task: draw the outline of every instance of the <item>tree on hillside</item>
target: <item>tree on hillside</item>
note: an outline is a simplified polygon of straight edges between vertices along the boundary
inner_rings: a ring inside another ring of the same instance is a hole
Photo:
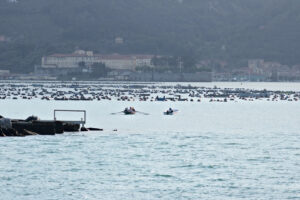
[[[232,0],[228,1],[220,0],[188,0],[184,1],[172,0],[153,0],[149,1],[133,0],[128,1],[120,0],[91,0],[87,1],[77,0],[20,0],[15,3],[10,3],[6,0],[0,0],[0,36],[10,38],[7,42],[0,41],[0,69],[8,68],[15,72],[31,72],[34,68],[34,64],[39,64],[42,56],[57,53],[65,53],[73,51],[76,46],[99,53],[172,55],[176,57],[181,56],[186,70],[192,71],[194,67],[194,58],[185,59],[186,53],[191,54],[199,60],[224,60],[234,64],[244,60],[260,58],[270,61],[275,61],[291,65],[300,63],[299,39],[300,31],[299,20],[300,0],[243,0]],[[126,42],[121,45],[114,44],[117,36],[123,37]],[[159,64],[169,68],[176,65],[170,59],[167,64]]]

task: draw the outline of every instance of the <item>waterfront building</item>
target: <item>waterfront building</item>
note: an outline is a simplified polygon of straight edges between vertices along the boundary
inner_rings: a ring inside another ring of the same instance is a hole
[[[135,70],[136,67],[141,66],[152,66],[151,61],[153,57],[152,55],[127,55],[113,54],[107,55],[99,54],[95,54],[91,51],[76,50],[73,54],[56,54],[48,56],[43,57],[42,60],[41,68],[59,68],[63,69],[78,68],[81,64],[85,67],[91,67],[95,63],[104,63],[108,68],[112,69],[131,70]]]

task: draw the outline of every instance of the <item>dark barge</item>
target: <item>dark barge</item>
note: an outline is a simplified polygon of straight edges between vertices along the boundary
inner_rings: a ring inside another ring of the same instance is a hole
[[[54,110],[54,120],[39,120],[37,117],[33,116],[28,117],[26,120],[12,119],[2,118],[0,116],[0,137],[11,136],[18,136],[39,135],[49,135],[62,134],[65,132],[72,132],[85,131],[90,130],[84,127],[86,120],[86,110]],[[77,121],[63,120],[56,120],[56,112],[80,112],[84,114],[84,116],[81,120]],[[94,129],[100,131],[103,129]]]

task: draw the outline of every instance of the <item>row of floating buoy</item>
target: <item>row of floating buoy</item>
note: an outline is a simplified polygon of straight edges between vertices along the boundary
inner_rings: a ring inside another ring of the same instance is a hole
[[[44,96],[40,97],[24,96],[0,96],[0,100],[11,99],[15,100],[20,99],[24,99],[30,100],[34,99],[39,98],[42,100],[46,100],[65,101],[88,101],[99,100],[97,101],[105,100],[112,101],[110,100],[125,101],[149,101],[153,102],[158,101],[154,97],[148,98],[150,97],[135,97],[137,98],[130,96],[122,97],[115,99],[112,97],[106,96],[86,97],[82,96],[80,97],[76,97],[70,96],[72,97],[60,96]],[[251,98],[241,97],[219,98],[209,98],[205,97],[199,98],[167,98],[164,100],[159,102],[167,101],[176,102],[176,101],[183,102],[195,102],[195,101],[199,102],[203,101],[200,99],[209,99],[209,102],[223,102],[240,100],[247,101],[261,100],[265,99],[267,101],[287,101],[292,102],[292,101],[296,102],[300,100],[300,98],[298,97],[288,96],[290,97],[281,98],[277,97],[277,98],[273,97],[269,98]]]
[[[90,97],[79,97],[81,98],[75,97],[67,97],[63,96],[59,97],[54,97],[44,96],[39,99],[50,101],[50,100],[59,101],[88,101],[99,100],[97,101],[106,100],[111,101],[115,99],[108,97],[94,97],[96,98]],[[263,98],[249,98],[242,97],[238,98],[229,98],[229,101],[227,98],[221,99],[223,98],[209,98],[209,102],[224,102],[241,100],[246,101],[263,100]],[[128,97],[130,98],[119,98],[115,100],[120,101],[145,101],[156,102],[158,101],[152,98],[138,98],[136,99],[132,97]],[[180,102],[202,102],[201,98],[195,99],[191,98],[190,99],[186,98],[186,99],[169,98],[163,101]],[[278,98],[269,98],[265,100],[267,101],[287,101],[292,102],[292,101],[296,102],[300,100],[299,98],[294,97],[282,99]],[[0,100],[11,99],[16,100],[20,99],[27,100],[31,100],[35,98],[31,97],[23,96],[18,96],[10,97],[2,96],[1,95]]]
[[[185,102],[201,102],[205,100],[212,102],[248,101],[262,100],[271,101],[283,101],[296,102],[300,100],[300,92],[290,91],[286,92],[282,91],[252,90],[244,89],[235,89],[229,88],[221,89],[216,87],[212,88],[207,87],[177,86],[159,86],[149,85],[137,86],[133,85],[131,86],[125,85],[93,84],[87,87],[87,84],[73,86],[73,85],[55,83],[50,85],[44,84],[33,84],[29,85],[17,84],[2,84],[2,88],[0,88],[0,99],[15,99],[13,100],[21,99],[28,100],[35,99],[61,101],[98,101],[105,100],[110,101],[114,100],[121,101],[147,101],[154,102],[158,101]],[[157,96],[162,94],[166,96],[161,97]]]

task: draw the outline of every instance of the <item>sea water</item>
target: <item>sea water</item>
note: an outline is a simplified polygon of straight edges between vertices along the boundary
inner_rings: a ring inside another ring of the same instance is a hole
[[[129,102],[107,101],[72,102],[34,100],[0,100],[1,115],[12,118],[25,118],[33,114],[43,119],[53,119],[53,109],[81,109],[87,111],[87,127],[104,128],[103,132],[68,133],[52,136],[34,136],[18,138],[0,138],[0,199],[6,200],[13,199],[29,200],[34,199],[167,199],[231,199],[300,199],[300,116],[300,102],[289,102],[283,101],[273,102],[258,100],[251,102],[242,101],[225,103],[217,102]],[[150,115],[138,114],[129,117],[121,114],[111,115],[133,105],[137,110]],[[162,113],[170,107],[180,110],[177,114],[168,117]],[[80,114],[63,115],[59,118],[81,118]]]

